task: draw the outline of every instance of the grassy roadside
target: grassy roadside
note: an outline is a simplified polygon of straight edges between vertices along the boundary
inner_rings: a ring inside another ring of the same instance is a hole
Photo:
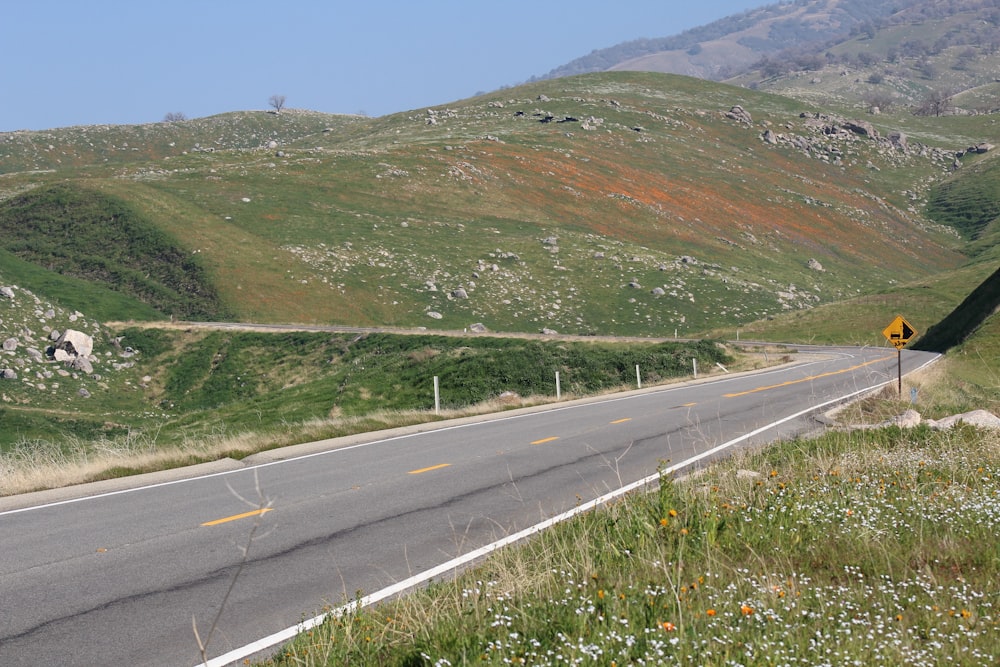
[[[963,426],[949,431],[890,428],[861,432],[831,431],[817,439],[788,441],[760,451],[748,451],[682,478],[664,478],[656,491],[635,494],[602,509],[583,514],[516,547],[505,549],[455,580],[434,583],[396,601],[365,609],[351,608],[284,646],[266,665],[583,665],[684,664],[717,665],[845,664],[994,665],[1000,657],[1000,544],[995,540],[1000,506],[1000,437]]]
[[[556,401],[555,372],[560,372],[562,400],[635,388],[637,365],[646,387],[690,376],[694,358],[702,375],[718,371],[717,362],[737,371],[766,364],[760,355],[741,353],[714,341],[617,343],[468,336],[416,335],[130,328],[119,331],[123,343],[136,348],[125,379],[95,389],[88,401],[68,401],[60,413],[30,402],[36,390],[26,383],[5,390],[0,422],[0,496],[173,468],[227,458],[241,459],[253,453],[295,444]],[[440,378],[440,413],[434,413],[433,377]],[[770,360],[779,361],[785,353],[772,346]],[[65,378],[60,391],[71,392],[71,378]]]
[[[904,396],[918,389],[917,406],[886,390],[840,410],[837,424],[820,436],[780,442],[765,448],[744,450],[704,468],[663,475],[657,489],[635,493],[560,524],[517,545],[501,549],[453,580],[439,580],[397,599],[362,608],[357,600],[342,600],[322,624],[298,636],[258,666],[377,664],[389,666],[502,665],[747,665],[836,664],[981,665],[1000,661],[1000,554],[1000,433],[961,424],[949,430],[887,426],[860,430],[838,427],[853,424],[877,424],[912,407],[931,419],[977,408],[1000,411],[994,359],[1000,323],[993,317],[973,336],[937,364],[905,378]]]

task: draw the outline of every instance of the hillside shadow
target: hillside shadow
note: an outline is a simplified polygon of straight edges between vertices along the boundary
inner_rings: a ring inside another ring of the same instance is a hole
[[[1000,307],[1000,269],[998,269],[975,289],[964,301],[942,320],[929,328],[927,332],[913,345],[911,349],[943,353],[965,341],[982,323]]]

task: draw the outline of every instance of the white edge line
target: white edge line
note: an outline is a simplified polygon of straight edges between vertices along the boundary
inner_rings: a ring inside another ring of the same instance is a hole
[[[588,511],[630,492],[658,481],[664,475],[677,471],[698,461],[716,454],[761,433],[806,414],[877,389],[894,381],[890,380],[835,398],[785,417],[661,470],[654,474],[585,503],[528,528],[441,564],[353,602],[324,613],[200,664],[193,667],[224,667],[283,642],[320,625],[329,618],[335,618],[401,593],[446,572],[453,571],[470,562],[483,557],[501,548],[522,540],[550,527]],[[913,371],[919,370],[939,359],[935,357]]]

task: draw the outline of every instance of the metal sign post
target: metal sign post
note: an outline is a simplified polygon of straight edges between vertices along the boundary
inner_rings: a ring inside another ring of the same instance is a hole
[[[902,394],[902,390],[901,379],[902,375],[901,370],[901,348],[897,348],[897,383],[898,395],[901,399]]]
[[[897,316],[895,320],[887,327],[883,331],[884,337],[897,349],[897,370],[898,374],[897,383],[898,391],[900,398],[902,394],[901,350],[917,332],[902,316]]]

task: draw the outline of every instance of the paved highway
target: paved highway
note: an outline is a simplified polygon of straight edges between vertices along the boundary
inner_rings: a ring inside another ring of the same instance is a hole
[[[7,667],[47,665],[197,665],[200,656],[192,625],[205,637],[223,601],[227,600],[208,648],[210,657],[230,652],[364,593],[374,592],[570,509],[586,501],[731,442],[735,447],[763,443],[817,426],[807,418],[810,411],[897,379],[897,353],[889,348],[810,348],[798,364],[749,375],[731,376],[498,415],[493,418],[387,437],[374,434],[367,440],[220,473],[25,507],[7,498],[0,513],[0,664]],[[903,351],[904,373],[930,362],[933,354]]]

